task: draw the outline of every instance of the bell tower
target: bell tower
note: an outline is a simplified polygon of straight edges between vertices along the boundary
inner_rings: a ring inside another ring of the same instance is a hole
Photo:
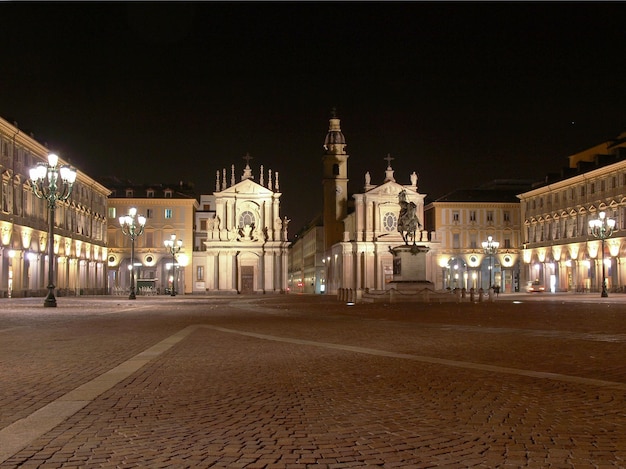
[[[340,127],[340,120],[333,109],[329,123],[329,129],[324,142],[325,153],[323,157],[323,179],[324,201],[324,213],[323,217],[325,238],[325,248],[328,249],[334,244],[343,240],[344,220],[347,215],[347,203],[348,199],[347,188],[348,183],[347,172],[347,162],[349,155],[345,152],[346,142]]]

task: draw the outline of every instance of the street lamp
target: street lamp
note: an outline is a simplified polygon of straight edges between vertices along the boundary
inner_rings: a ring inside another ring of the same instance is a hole
[[[602,286],[601,297],[608,297],[605,274],[604,253],[604,246],[605,240],[611,236],[614,230],[615,224],[615,220],[607,217],[604,211],[603,211],[598,214],[599,218],[589,221],[589,226],[593,236],[601,240],[602,260]]]
[[[130,271],[131,281],[129,299],[136,299],[135,286],[134,263],[134,251],[135,239],[143,233],[146,221],[145,216],[138,216],[136,208],[133,207],[129,209],[129,214],[125,216],[120,216],[119,221],[123,234],[131,239],[131,258]]]
[[[175,234],[172,234],[169,240],[165,240],[164,243],[166,247],[172,256],[172,280],[171,297],[176,295],[175,287],[176,265],[176,254],[181,250],[182,244],[182,240],[180,239],[177,240]]]
[[[55,210],[57,201],[65,201],[70,197],[77,173],[75,169],[67,165],[58,166],[58,156],[53,153],[49,153],[47,163],[41,162],[34,167],[30,169],[29,173],[31,182],[31,187],[36,197],[47,200],[49,209],[48,222],[48,293],[44,301],[44,307],[56,307],[57,303],[54,294],[54,226]]]
[[[499,246],[499,242],[493,241],[493,237],[489,234],[487,241],[483,241],[482,244],[485,253],[490,257],[489,274],[489,288],[491,288],[492,284],[493,259],[494,254],[497,252]]]

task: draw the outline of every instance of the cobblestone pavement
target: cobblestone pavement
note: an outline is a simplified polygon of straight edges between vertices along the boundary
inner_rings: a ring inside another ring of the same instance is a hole
[[[0,299],[0,468],[147,467],[201,468],[205,467],[260,468],[345,467],[460,468],[473,467],[602,468],[626,466],[626,298],[501,296],[494,304],[342,304],[329,297],[282,295],[257,297],[141,297],[134,301],[118,298],[59,298],[59,308],[42,308],[40,299]]]

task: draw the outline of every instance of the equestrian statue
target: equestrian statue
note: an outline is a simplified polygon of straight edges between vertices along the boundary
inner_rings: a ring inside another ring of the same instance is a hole
[[[409,241],[411,241],[414,246],[416,242],[416,233],[418,229],[421,231],[422,226],[417,215],[417,205],[413,202],[407,200],[407,195],[406,190],[403,189],[398,195],[400,207],[399,217],[397,227],[397,231],[402,235],[405,245],[409,245]]]

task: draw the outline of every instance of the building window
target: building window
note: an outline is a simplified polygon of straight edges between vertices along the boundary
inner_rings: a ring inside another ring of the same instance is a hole
[[[115,219],[116,217],[116,207],[109,207],[108,210],[108,217],[111,218]]]
[[[9,183],[2,181],[2,211],[9,213],[12,211],[12,191],[10,190]]]
[[[147,209],[146,212],[146,218],[153,218],[153,209]]]
[[[453,248],[455,249],[459,249],[460,247],[460,234],[458,233],[453,233]]]
[[[164,214],[166,219],[170,219],[172,218],[173,210],[170,208],[166,208]]]
[[[200,220],[200,230],[202,231],[206,231],[207,229],[207,220],[203,219],[204,220]]]
[[[150,247],[154,247],[153,240],[153,232],[146,232],[145,235],[145,242],[144,246],[150,248]]]
[[[476,211],[470,211],[469,218],[471,222],[475,222],[476,220]]]
[[[459,213],[458,211],[454,211],[452,215],[453,221],[455,222],[459,222]]]
[[[581,186],[580,189],[580,196],[583,197],[585,196],[585,186]]]
[[[396,230],[397,226],[397,220],[396,215],[392,212],[386,212],[383,217],[382,224],[385,231],[390,232]]]
[[[204,266],[197,266],[196,277],[197,281],[204,281]]]
[[[253,226],[255,223],[255,218],[253,213],[249,211],[245,211],[240,215],[239,222],[239,228],[243,228],[245,226]]]
[[[126,197],[131,198],[134,196],[134,192],[133,189],[126,189],[125,193],[126,195]]]
[[[477,235],[475,234],[471,234],[470,237],[470,248],[472,249],[476,249],[478,246],[477,239]]]
[[[147,192],[147,197],[149,198],[153,198],[155,194],[155,191],[152,189],[148,189]]]
[[[171,189],[166,189],[164,192],[165,199],[166,198],[172,198],[172,195],[173,193]]]
[[[594,194],[595,192],[595,183],[591,183],[590,186],[590,194]]]
[[[510,211],[504,211],[503,214],[503,219],[505,223],[510,223],[511,219]]]
[[[486,216],[487,222],[489,223],[493,223],[494,219],[494,212],[492,211],[487,211]]]

